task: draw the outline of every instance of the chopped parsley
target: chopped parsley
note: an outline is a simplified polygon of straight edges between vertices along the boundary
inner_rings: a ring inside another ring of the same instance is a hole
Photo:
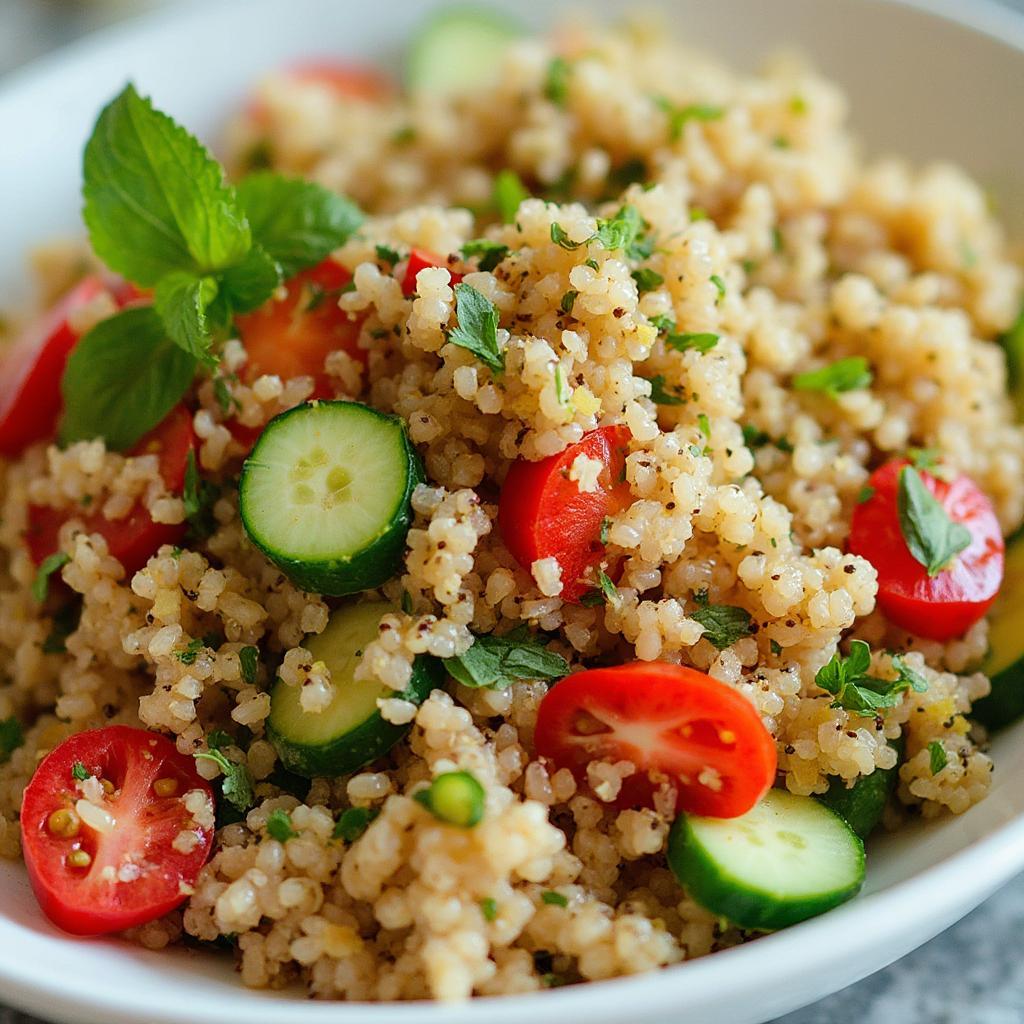
[[[666,379],[663,374],[659,374],[647,379],[651,385],[651,401],[658,405],[675,406],[685,404],[686,399],[676,392],[677,388],[666,384]]]
[[[455,285],[456,307],[458,326],[449,333],[448,338],[450,342],[471,352],[495,374],[504,370],[504,355],[498,345],[497,334],[499,319],[497,310],[493,303],[470,285],[461,282]]]
[[[507,224],[514,222],[519,206],[530,194],[515,171],[508,169],[503,169],[496,175],[493,187],[492,199],[496,210],[502,222]]]
[[[525,624],[504,635],[486,634],[476,636],[472,645],[465,653],[444,660],[445,668],[452,677],[467,687],[502,689],[519,680],[554,680],[563,678],[569,671],[569,664],[562,656],[549,650],[542,639],[531,633]]]
[[[601,545],[607,545],[609,540],[609,535],[612,522],[611,518],[606,516],[602,520],[600,525],[599,538]]]
[[[41,649],[44,654],[59,654],[66,653],[66,640],[77,628],[81,612],[81,605],[77,603],[69,603],[62,607],[54,614],[50,631],[42,643]]]
[[[770,639],[769,644],[771,653],[775,656],[780,656],[783,650],[782,646],[774,639]]]
[[[91,777],[91,773],[80,760],[73,763],[71,771],[72,778],[77,781],[84,781]]]
[[[717,274],[712,274],[709,279],[716,289],[718,293],[716,303],[721,301],[725,297],[727,290],[725,283],[721,276]]]
[[[202,639],[198,638],[193,638],[188,642],[184,648],[174,653],[176,657],[183,665],[190,666],[195,663],[199,655],[204,648],[204,643]]]
[[[403,589],[400,604],[401,610],[407,615],[412,615],[414,608],[412,596],[407,589]]]
[[[570,289],[563,294],[560,301],[560,309],[563,313],[570,314],[572,313],[576,298],[578,297],[578,291]]]
[[[854,356],[839,360],[817,370],[809,371],[796,375],[793,379],[793,385],[797,390],[821,392],[834,399],[843,393],[868,387],[874,378],[866,360],[863,356]]]
[[[942,743],[935,739],[928,744],[929,762],[931,774],[934,776],[940,773],[948,764],[948,755]]]
[[[926,448],[910,447],[907,452],[907,456],[915,469],[920,470],[929,470],[938,466],[941,456],[939,450],[932,448]]]
[[[676,326],[675,316],[669,313],[649,317],[649,322],[661,333],[670,333],[674,331]]]
[[[198,752],[193,755],[197,760],[209,760],[217,764],[222,773],[221,792],[223,799],[238,811],[244,814],[255,805],[254,780],[247,766],[230,760],[221,752],[220,747],[232,745],[233,741],[225,732],[218,730],[207,735],[208,750]]]
[[[704,627],[704,635],[718,650],[723,650],[751,633],[752,620],[750,614],[745,609],[735,606],[711,604],[706,590],[699,590],[694,595],[694,599],[698,606],[696,610],[689,613],[689,617]]]
[[[541,893],[541,902],[547,905],[556,906],[564,908],[568,906],[568,898],[562,894],[552,890],[548,890]]]
[[[759,448],[771,442],[770,435],[751,424],[744,424],[742,428],[742,434],[745,445],[752,450]]]
[[[554,376],[556,399],[560,405],[566,406],[570,403],[571,391],[567,384],[561,364],[555,366],[554,372]]]
[[[705,413],[702,412],[698,414],[697,420],[699,429],[706,439],[710,440],[711,434],[711,430],[709,418]]]
[[[488,923],[495,921],[498,915],[498,905],[495,899],[488,897],[480,900],[479,904],[482,915]]]
[[[869,485],[863,485],[859,491],[856,500],[857,504],[863,504],[871,500],[874,496],[876,492],[875,488]]]
[[[654,98],[656,105],[667,114],[668,121],[669,137],[671,141],[677,141],[681,138],[685,125],[690,121],[701,121],[705,122],[720,119],[725,111],[720,107],[707,104],[690,104],[678,107],[665,97],[659,96]]]
[[[944,507],[935,497],[912,466],[906,466],[900,472],[897,496],[897,509],[900,528],[908,549],[915,560],[925,568],[930,577],[936,576],[948,567],[955,557],[970,545],[972,538],[970,531],[961,523],[952,520]]]
[[[603,569],[597,569],[597,585],[580,598],[580,604],[585,607],[592,607],[603,604],[617,606],[620,600],[617,588],[612,580]]]
[[[258,648],[250,645],[240,649],[238,653],[241,676],[244,682],[249,685],[255,685],[258,673],[260,652]]]
[[[836,652],[827,664],[820,668],[815,677],[816,685],[834,696],[831,707],[844,709],[864,717],[875,717],[880,710],[897,706],[902,694],[910,689],[920,692],[927,689],[927,682],[917,673],[909,669],[901,659],[893,657],[893,666],[898,672],[896,680],[883,680],[870,675],[871,653],[869,645],[862,640],[852,640],[849,656],[845,657]]]
[[[0,765],[8,760],[15,750],[22,746],[24,742],[24,734],[20,722],[13,716],[0,721]]]
[[[266,823],[266,829],[268,834],[280,843],[284,843],[300,834],[294,830],[290,815],[283,809],[277,807],[269,816]]]
[[[571,67],[569,63],[564,57],[556,56],[549,63],[545,79],[543,91],[545,98],[558,107],[565,107],[568,98],[569,82]]]
[[[633,271],[631,275],[635,282],[639,293],[645,293],[656,289],[664,283],[664,277],[660,274],[649,268],[642,268]]]
[[[486,239],[477,239],[467,242],[460,251],[464,259],[479,257],[478,267],[482,271],[493,271],[506,257],[509,251],[509,246]]]
[[[647,259],[653,250],[651,243],[643,238],[644,221],[635,207],[627,204],[622,206],[612,218],[598,218],[595,232],[585,240],[579,242],[572,240],[560,224],[553,222],[550,229],[551,241],[570,252],[595,241],[608,251],[623,250],[629,259]]]
[[[213,506],[220,497],[221,491],[219,486],[205,479],[200,475],[194,451],[190,450],[187,457],[185,480],[182,498],[189,529],[189,536],[193,539],[202,539],[212,534],[216,526],[216,521],[213,514]]]
[[[351,807],[342,812],[335,825],[332,838],[342,840],[349,844],[353,843],[363,835],[370,824],[379,814],[379,810],[375,808]]]
[[[719,335],[708,332],[682,332],[680,333],[670,333],[665,342],[666,346],[676,351],[694,350],[704,354],[712,350],[720,340]]]
[[[401,255],[397,250],[382,244],[377,244],[375,247],[376,256],[379,261],[386,264],[392,268],[402,259]]]
[[[32,596],[37,603],[41,604],[46,601],[49,591],[50,576],[57,572],[71,561],[71,556],[64,552],[58,551],[46,557],[39,566],[31,587]]]
[[[232,393],[228,384],[229,378],[222,376],[217,376],[213,380],[214,395],[222,412],[225,416],[229,415],[233,408],[238,408],[240,404],[238,400]]]

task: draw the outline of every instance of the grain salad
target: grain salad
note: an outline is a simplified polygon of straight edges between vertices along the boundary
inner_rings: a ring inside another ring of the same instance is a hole
[[[0,854],[24,859],[43,913],[72,935],[119,933],[151,950],[185,942],[233,957],[245,985],[347,1000],[454,999],[531,991],[650,970],[702,956],[824,912],[859,892],[873,829],[967,811],[990,787],[987,734],[1024,710],[1024,638],[1005,613],[1024,573],[1024,550],[1011,540],[1024,518],[1024,437],[1014,404],[1024,341],[1024,271],[981,187],[951,162],[920,167],[859,152],[841,90],[793,58],[742,76],[645,22],[604,29],[577,21],[540,40],[483,11],[440,14],[414,39],[402,90],[383,72],[355,62],[300,64],[267,76],[226,128],[224,170],[189,133],[128,86],[102,111],[83,158],[87,246],[61,242],[36,253],[41,307],[0,351]],[[455,41],[490,58],[449,62]]]

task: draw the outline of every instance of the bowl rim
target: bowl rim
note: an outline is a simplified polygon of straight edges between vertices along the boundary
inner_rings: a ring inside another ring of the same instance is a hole
[[[676,1014],[681,986],[702,993],[698,1007],[709,1005],[741,975],[746,989],[756,986],[767,994],[778,981],[778,966],[814,948],[814,972],[832,972],[846,986],[884,967],[953,923],[1024,868],[1024,814],[1017,815],[981,838],[912,877],[795,926],[742,945],[656,971],[536,993],[477,997],[461,1005],[422,1001],[383,1003],[329,1001],[296,1003],[280,996],[233,986],[205,994],[204,1004],[189,1007],[190,1024],[258,1024],[278,1019],[319,1024],[478,1024],[483,1012],[491,1024],[520,1024],[526,1013],[539,1021],[587,1020],[591,1024],[619,1024],[623,1006],[642,1006],[645,1017]],[[183,1008],[176,1002],[144,1004],[137,988],[108,985],[85,990],[54,976],[47,964],[0,956],[0,995],[7,1004],[48,1019],[94,1021],[98,1024],[180,1024]],[[240,7],[245,0],[195,0],[150,10],[89,33],[0,77],[0,109],[6,98],[43,81],[69,63],[86,64],[104,50],[184,20],[200,19],[210,3]],[[1024,54],[1024,11],[995,0],[974,0],[968,7],[959,0],[840,0],[848,6],[869,4],[913,10],[987,37]],[[0,950],[16,949],[21,928],[0,911]],[[872,926],[880,913],[896,923],[883,950]],[[921,928],[920,906],[929,907],[930,924]],[[861,963],[851,971],[848,960]]]

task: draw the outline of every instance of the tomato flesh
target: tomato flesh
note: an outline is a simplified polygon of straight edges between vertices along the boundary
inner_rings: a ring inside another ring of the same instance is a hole
[[[582,595],[594,587],[593,570],[603,561],[605,550],[600,538],[603,520],[627,507],[632,501],[629,486],[625,479],[625,459],[630,433],[625,425],[595,429],[560,453],[536,462],[517,460],[511,467],[502,486],[499,504],[499,523],[506,545],[519,564],[527,571],[536,559],[554,557],[560,566],[563,589],[560,596],[565,602],[578,603]],[[573,462],[581,454],[602,463],[598,489],[583,493],[569,476]]]
[[[98,275],[90,275],[79,282],[13,344],[0,361],[0,456],[16,457],[27,445],[53,437],[62,408],[60,384],[68,358],[80,336],[69,323],[72,314],[107,292],[120,307],[138,297],[134,289],[122,282],[108,281]]]
[[[312,58],[283,69],[285,78],[296,82],[320,85],[326,88],[339,99],[349,98],[370,102],[379,102],[393,95],[395,88],[393,80],[377,69],[369,66],[326,58],[320,59]],[[265,103],[257,95],[248,102],[248,115],[258,121],[266,120],[268,113]]]
[[[273,298],[255,311],[236,318],[237,327],[248,357],[243,376],[248,384],[261,375],[277,375],[284,381],[299,376],[311,376],[316,384],[312,398],[332,398],[335,391],[325,371],[325,360],[330,353],[340,349],[365,366],[369,353],[357,345],[362,320],[353,320],[336,305],[340,291],[352,278],[348,270],[331,260],[327,260],[301,273],[286,282],[284,298]]]
[[[998,520],[987,497],[967,476],[961,475],[948,482],[920,469],[921,479],[953,521],[964,525],[971,534],[971,544],[956,556],[951,565],[932,578],[910,552],[900,528],[897,499],[901,470],[908,464],[903,460],[893,460],[879,468],[870,479],[871,497],[854,508],[847,550],[868,560],[878,573],[878,606],[892,623],[917,635],[943,642],[962,635],[987,612],[997,595],[1003,579],[1005,546]]]
[[[536,750],[559,766],[570,769],[581,783],[587,783],[587,765],[593,760],[630,760],[639,770],[625,780],[615,804],[620,807],[652,806],[655,792],[665,781],[675,790],[676,810],[724,819],[742,815],[757,803],[774,782],[777,763],[776,745],[752,704],[736,690],[694,669],[665,663],[636,662],[625,665],[584,671],[566,677],[547,693],[540,704],[535,737]]]
[[[410,253],[402,284],[403,295],[410,297],[417,293],[417,276],[423,269],[437,267],[449,267],[446,260],[427,250],[423,249],[413,248]],[[464,275],[450,271],[451,278],[450,282],[451,288],[462,281]]]
[[[175,544],[183,539],[187,528],[185,524],[167,524],[154,522],[142,501],[138,501],[126,518],[110,521],[99,510],[83,516],[73,510],[52,508],[47,506],[29,506],[29,525],[24,536],[33,562],[38,565],[59,548],[59,532],[64,523],[76,516],[81,519],[86,533],[98,533],[106,539],[109,553],[118,560],[129,575],[141,568],[152,554],[164,544]],[[189,453],[194,452],[196,442],[191,413],[185,405],[179,405],[153,430],[139,441],[129,454],[136,456],[151,454],[159,454],[159,471],[169,492],[178,495],[183,490]]]
[[[213,796],[209,785],[196,773],[194,760],[179,753],[167,737],[127,726],[112,726],[71,736],[42,760],[24,793],[21,815],[23,849],[30,880],[41,909],[55,925],[75,935],[99,935],[140,925],[164,915],[182,903],[208,857],[213,843]],[[114,785],[113,791],[102,798],[102,809],[114,819],[113,828],[100,831],[82,821],[74,834],[53,830],[50,817],[57,811],[72,811],[83,796],[72,773],[77,762],[91,774]],[[206,799],[199,823],[182,802],[186,794],[197,791]],[[72,853],[89,863],[77,867],[68,858]],[[181,832],[191,833],[186,842],[173,845]]]

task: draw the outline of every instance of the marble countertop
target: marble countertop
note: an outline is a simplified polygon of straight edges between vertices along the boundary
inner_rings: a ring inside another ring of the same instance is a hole
[[[1024,875],[1020,876],[953,928],[885,970],[818,1003],[780,1019],[774,1024],[1022,1024],[1024,1020],[1024,959],[1016,941],[1024,932]],[[89,3],[78,0],[0,0],[0,84],[3,72],[96,27],[167,0],[99,0]],[[0,1006],[0,1024],[40,1024],[34,1019]],[[1005,0],[1012,5],[1024,9],[1024,0]]]

